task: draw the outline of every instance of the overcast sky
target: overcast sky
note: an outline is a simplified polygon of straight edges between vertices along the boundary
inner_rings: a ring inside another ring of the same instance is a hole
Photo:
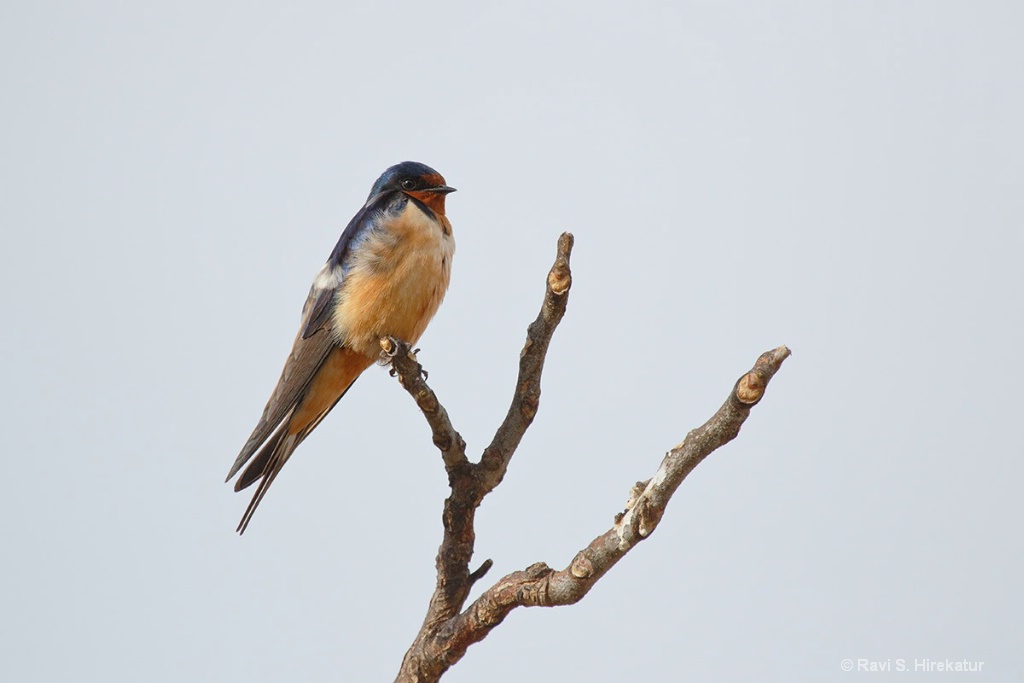
[[[1024,219],[1024,12],[1016,2],[715,2],[336,3],[87,3],[5,2],[0,10],[1,361],[4,447],[0,678],[9,681],[390,681],[421,622],[432,587],[446,477],[422,415],[386,370],[372,367],[291,460],[241,539],[232,532],[249,499],[221,481],[262,410],[290,347],[309,284],[382,169],[406,158],[431,164],[459,191],[447,200],[458,246],[449,296],[419,345],[432,384],[476,455],[507,409],[526,325],[536,315],[559,232],[575,233],[574,290],[548,357],[540,412],[501,485],[479,511],[476,561],[493,558],[491,580],[540,560],[561,568],[621,511],[633,482],[652,476],[663,453],[711,415],[761,352],[785,343],[794,351],[735,441],[713,455],[680,488],[660,526],[573,608],[518,610],[448,674],[445,681],[875,681],[884,675],[842,671],[843,661],[983,660],[982,680],[1007,681],[1024,677],[1021,378]]]

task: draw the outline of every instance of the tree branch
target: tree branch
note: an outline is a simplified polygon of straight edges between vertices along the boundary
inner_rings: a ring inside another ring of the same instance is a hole
[[[568,567],[559,572],[540,562],[524,570],[507,575],[486,591],[451,624],[452,640],[463,647],[483,639],[513,608],[521,606],[555,606],[573,604],[583,598],[600,578],[637,544],[651,535],[661,520],[670,498],[688,474],[711,453],[737,436],[752,407],[761,399],[768,383],[791,352],[787,347],[781,346],[760,356],[752,369],[740,378],[724,404],[705,424],[689,433],[683,442],[667,453],[654,477],[633,487],[625,511],[616,515],[614,525],[577,554]]]
[[[484,489],[483,495],[494,489],[503,479],[511,459],[525,432],[532,422],[538,409],[541,391],[540,380],[548,347],[555,329],[564,315],[568,301],[568,293],[572,283],[570,260],[574,239],[571,233],[564,233],[559,237],[557,257],[548,275],[544,302],[536,320],[528,328],[526,341],[520,356],[519,372],[513,401],[504,420],[497,430],[491,444],[484,450],[478,470],[478,477]]]
[[[465,453],[466,444],[451,422],[446,410],[440,403],[432,389],[426,383],[426,374],[405,342],[389,337],[381,339],[380,343],[383,357],[392,364],[392,373],[398,376],[399,382],[414,399],[427,420],[432,432],[433,443],[441,452],[445,467],[451,477],[452,472],[470,465]]]
[[[686,476],[710,453],[734,438],[790,351],[784,346],[762,354],[752,369],[738,380],[727,400],[709,421],[689,433],[684,441],[667,453],[654,477],[634,486],[624,511],[616,515],[614,525],[577,554],[568,567],[557,572],[541,562],[503,577],[463,611],[470,589],[493,565],[489,559],[471,573],[469,567],[475,542],[474,515],[484,497],[502,481],[514,453],[539,407],[541,374],[550,340],[565,311],[572,281],[570,266],[573,236],[564,232],[559,239],[556,259],[548,275],[544,301],[537,319],[528,327],[514,395],[508,413],[478,463],[468,461],[465,442],[453,426],[443,406],[426,383],[425,374],[408,345],[398,339],[383,339],[380,346],[403,387],[416,401],[431,428],[434,443],[441,452],[452,492],[445,501],[442,519],[445,530],[436,561],[437,582],[423,625],[404,659],[396,681],[425,683],[437,680],[464,655],[470,645],[481,640],[517,606],[562,606],[578,602],[611,567],[658,526],[670,498]]]

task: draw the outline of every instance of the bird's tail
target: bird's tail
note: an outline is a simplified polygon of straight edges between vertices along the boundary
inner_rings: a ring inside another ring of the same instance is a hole
[[[281,424],[265,442],[239,477],[234,488],[239,491],[261,480],[236,530],[240,533],[244,532],[256,509],[272,483],[297,446],[313,431],[345,394],[358,377],[375,360],[347,348],[339,348],[334,351],[318,369],[314,378],[310,381],[296,405],[287,413]]]
[[[236,529],[239,534],[244,533],[252,517],[270,486],[295,449],[303,439],[305,434],[288,433],[288,422],[285,422],[264,445],[240,476],[234,487],[234,491],[239,491],[253,484],[259,478],[260,482]]]

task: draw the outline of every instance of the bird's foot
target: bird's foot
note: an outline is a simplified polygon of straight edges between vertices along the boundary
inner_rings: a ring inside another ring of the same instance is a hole
[[[383,366],[392,365],[389,371],[390,376],[395,377],[398,371],[393,367],[393,360],[398,354],[402,346],[408,348],[408,344],[394,337],[389,336],[387,337],[381,337],[379,341],[381,349],[380,355],[378,359],[378,363]],[[408,358],[418,364],[417,355],[421,349],[417,348],[408,350]],[[420,371],[424,380],[427,380],[428,373],[420,367]]]
[[[421,366],[420,367],[420,372],[423,380],[425,381],[428,379],[429,375],[428,371]],[[418,362],[417,355],[421,349],[417,348],[409,352],[412,359]]]
[[[383,362],[390,362],[397,354],[399,350],[399,343],[397,339],[390,337],[381,337],[379,342],[381,349],[380,360]]]

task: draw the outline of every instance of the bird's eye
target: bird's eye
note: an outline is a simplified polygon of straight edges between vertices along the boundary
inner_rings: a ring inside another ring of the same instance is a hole
[[[406,190],[411,190],[415,188],[416,184],[415,180],[410,179],[406,179],[401,182],[402,188]]]

